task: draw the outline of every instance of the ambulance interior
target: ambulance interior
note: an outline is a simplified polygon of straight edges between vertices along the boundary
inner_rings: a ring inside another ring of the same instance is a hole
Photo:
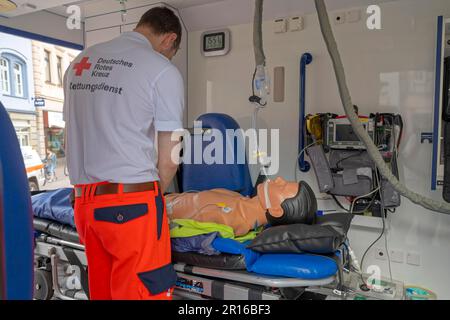
[[[187,253],[173,261],[179,278],[174,297],[181,299],[231,299],[252,300],[275,299],[450,299],[450,252],[450,218],[448,186],[450,182],[449,142],[446,126],[450,76],[450,4],[448,0],[227,0],[84,0],[2,0],[0,4],[0,38],[19,37],[68,48],[76,52],[133,30],[143,13],[155,6],[167,6],[175,11],[183,23],[183,35],[180,49],[173,61],[183,76],[186,90],[184,127],[192,134],[198,119],[215,129],[266,129],[267,150],[247,150],[247,168],[223,169],[223,188],[236,182],[239,188],[250,183],[252,188],[265,179],[280,177],[288,181],[305,181],[316,196],[318,221],[329,215],[344,213],[351,215],[348,227],[335,251],[322,255],[316,252],[292,252],[284,261],[279,252],[255,253],[242,245],[230,248],[229,242],[216,240],[216,249],[224,253],[215,259]],[[2,239],[0,260],[2,279],[1,299],[88,299],[86,259],[74,228],[54,221],[31,219],[30,193],[17,140],[16,120],[9,121],[10,101],[4,84],[0,93],[0,132],[5,139],[0,139],[0,232]],[[208,188],[210,167],[205,166],[184,167],[173,187],[176,192]],[[333,54],[333,41],[325,41],[327,26],[315,10],[325,2],[331,28],[340,58]],[[33,198],[49,191],[70,187],[50,183],[33,190]],[[346,85],[358,113],[344,108]],[[376,159],[389,165],[390,174],[400,184],[391,183]],[[270,157],[271,164],[248,162],[262,153]],[[42,98],[29,93],[28,98],[38,112]],[[8,42],[0,40],[0,57],[8,57]],[[368,147],[365,138],[379,142]],[[306,244],[310,246],[312,239],[303,239]],[[362,167],[371,167],[367,175]],[[367,137],[361,138],[361,129]]]

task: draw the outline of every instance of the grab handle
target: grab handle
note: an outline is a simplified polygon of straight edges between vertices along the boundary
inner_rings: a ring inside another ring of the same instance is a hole
[[[305,108],[306,98],[306,65],[308,65],[313,61],[313,57],[310,53],[306,53],[302,55],[300,65],[300,105],[299,128],[299,144],[298,151],[299,157],[298,162],[300,171],[305,173],[309,171],[311,167],[309,163],[305,159],[305,152],[303,151],[305,147],[306,123],[306,112]]]

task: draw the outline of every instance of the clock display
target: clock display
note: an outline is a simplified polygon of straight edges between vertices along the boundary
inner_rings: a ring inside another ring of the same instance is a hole
[[[204,36],[204,50],[205,52],[209,52],[219,50],[223,50],[225,47],[225,34],[223,33],[216,33],[214,34],[209,34]]]

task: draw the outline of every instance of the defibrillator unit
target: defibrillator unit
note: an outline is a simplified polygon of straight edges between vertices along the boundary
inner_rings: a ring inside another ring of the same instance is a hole
[[[349,150],[366,150],[364,143],[359,139],[347,117],[343,117],[339,118],[335,118],[329,119],[327,123],[326,138],[326,144],[330,149]],[[374,137],[374,120],[368,118],[360,117],[360,120],[364,128],[373,141]]]

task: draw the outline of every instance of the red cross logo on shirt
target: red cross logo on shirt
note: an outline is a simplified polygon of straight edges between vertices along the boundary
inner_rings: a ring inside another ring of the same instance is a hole
[[[89,58],[90,57],[84,57],[80,62],[80,63],[75,64],[74,68],[72,69],[76,70],[75,76],[82,76],[82,74],[84,70],[88,70],[91,68],[92,64],[88,62]]]

